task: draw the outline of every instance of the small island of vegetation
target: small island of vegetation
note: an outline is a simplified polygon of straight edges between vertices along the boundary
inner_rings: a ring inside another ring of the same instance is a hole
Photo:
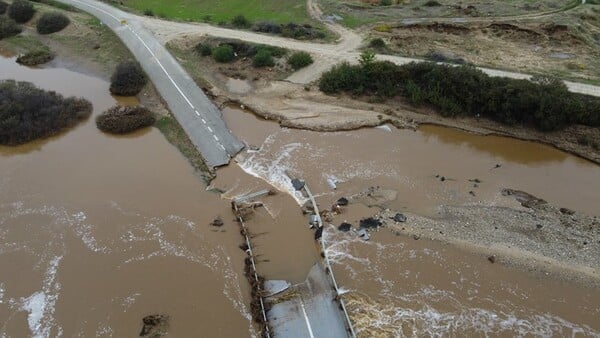
[[[73,126],[87,118],[92,113],[92,106],[90,102],[84,99],[72,97],[66,98],[56,92],[39,89],[29,82],[17,82],[13,80],[0,81],[0,145],[17,145],[56,134],[65,129]]]
[[[99,129],[107,133],[116,134],[125,134],[146,127],[153,125],[155,122],[155,115],[143,106],[114,106],[103,113],[96,118],[96,124]]]

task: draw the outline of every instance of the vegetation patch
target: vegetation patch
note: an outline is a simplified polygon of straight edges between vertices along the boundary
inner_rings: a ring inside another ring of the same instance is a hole
[[[253,63],[254,67],[271,67],[275,65],[275,62],[272,55],[270,51],[266,49],[260,49],[256,54],[253,59]]]
[[[139,105],[137,106],[114,106],[96,117],[96,124],[98,128],[104,132],[115,134],[124,134],[132,132],[145,127],[152,126],[156,120],[154,114],[144,107]]]
[[[35,10],[31,2],[24,0],[14,0],[8,9],[8,16],[18,23],[24,23],[29,21],[33,17]]]
[[[111,78],[110,92],[115,95],[128,96],[135,96],[141,91],[146,84],[148,80],[146,75],[139,64],[134,61],[126,61],[117,66]]]
[[[38,19],[36,28],[39,34],[49,34],[54,33],[60,31],[65,28],[70,24],[70,19],[65,15],[59,12],[49,12],[45,13]]]
[[[233,49],[231,45],[227,44],[223,44],[215,48],[212,52],[212,54],[215,60],[216,61],[220,63],[227,63],[233,61],[235,57],[235,54]]]
[[[17,34],[21,33],[22,30],[20,26],[12,19],[7,17],[1,16],[0,17],[0,40],[6,38],[17,35]]]
[[[73,126],[85,119],[91,114],[92,106],[87,100],[72,97],[66,98],[52,91],[45,91],[37,88],[29,82],[17,82],[13,80],[0,81],[0,144],[7,145],[16,145],[25,143],[35,139],[44,138],[56,134],[65,129]]]
[[[323,39],[328,35],[320,28],[315,27],[309,24],[297,24],[295,23],[279,24],[269,21],[256,23],[252,27],[253,31],[278,35],[299,40],[304,40]]]
[[[310,54],[306,52],[296,52],[290,56],[287,61],[290,66],[295,70],[297,70],[305,67],[313,63],[314,62]]]
[[[16,62],[23,65],[30,66],[34,66],[43,64],[49,62],[54,59],[55,55],[50,50],[46,49],[37,49],[24,54],[17,57]]]
[[[5,2],[0,0],[0,15],[4,14],[6,11],[8,7],[8,4]]]
[[[489,76],[476,68],[469,66],[453,66],[430,63],[412,63],[399,66],[390,62],[378,62],[368,58],[362,58],[360,65],[341,64],[324,73],[318,85],[322,91],[329,94],[344,92],[353,94],[389,98],[400,95],[415,105],[426,105],[434,107],[444,116],[451,117],[463,115],[477,117],[485,117],[507,124],[519,124],[531,126],[543,131],[557,130],[573,124],[581,124],[595,127],[600,126],[600,99],[571,93],[563,82],[555,78],[543,77],[534,77],[531,81]]]

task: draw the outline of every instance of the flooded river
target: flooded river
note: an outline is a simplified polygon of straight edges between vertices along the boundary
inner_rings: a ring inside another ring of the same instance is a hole
[[[438,204],[466,204],[501,205],[509,202],[498,193],[503,187],[522,189],[558,205],[598,215],[600,172],[599,167],[546,146],[497,137],[479,137],[439,127],[426,127],[417,132],[368,128],[354,132],[322,133],[285,129],[230,107],[223,114],[232,130],[254,148],[237,156],[236,163],[220,170],[211,187],[224,193],[210,192],[179,152],[154,128],[124,137],[110,136],[97,131],[93,118],[55,137],[17,147],[0,147],[0,336],[14,337],[95,336],[131,337],[139,334],[142,316],[157,313],[170,315],[170,336],[242,337],[255,335],[249,312],[249,289],[243,273],[244,253],[237,247],[242,241],[227,198],[265,188],[277,188],[280,193],[267,199],[248,222],[258,256],[258,271],[267,278],[301,282],[320,255],[299,207],[303,197],[294,195],[285,172],[306,179],[321,205],[327,206],[341,196],[347,196],[376,185],[397,191],[397,198],[387,203],[390,208],[434,216]],[[600,335],[600,291],[536,277],[486,261],[484,257],[435,242],[409,240],[385,230],[373,234],[368,243],[328,225],[324,237],[340,283],[346,290],[352,318],[361,337],[433,336]],[[43,88],[87,98],[94,104],[94,116],[119,101],[108,94],[108,82],[62,69],[30,69],[16,65],[12,59],[0,59],[0,79],[28,80]],[[373,212],[372,208],[357,207],[345,217],[358,217]],[[212,227],[208,224],[219,215],[225,221],[224,227]],[[470,193],[474,177],[482,181],[473,197]],[[328,186],[328,180],[338,186],[335,191]]]

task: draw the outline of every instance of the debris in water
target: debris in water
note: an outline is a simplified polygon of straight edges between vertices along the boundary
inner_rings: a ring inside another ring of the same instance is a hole
[[[488,256],[488,258],[487,258],[489,262],[493,264],[494,263],[496,262],[496,256],[494,255],[490,255],[492,256]]]
[[[212,226],[220,227],[224,225],[224,223],[221,218],[220,216],[216,218],[209,224]]]
[[[497,164],[490,170],[495,169],[502,167],[502,165],[501,164]]]
[[[143,318],[143,326],[141,331],[139,335],[141,337],[147,337],[156,338],[164,335],[167,333],[169,316],[165,315],[156,314],[154,315],[149,315]]]
[[[246,252],[249,248],[250,247],[246,244],[248,243],[242,243],[244,244],[240,244],[239,247],[242,251]]]
[[[444,176],[441,176],[440,179],[440,181],[444,182],[446,179]]]
[[[476,196],[476,195],[473,191],[469,191],[469,194],[472,196]]]
[[[313,214],[312,213],[309,217],[309,224],[312,226],[310,227],[318,226],[319,224],[317,215]]]
[[[414,234],[413,237],[414,240],[419,240],[421,236],[416,234]]]
[[[401,213],[397,213],[391,218],[396,222],[406,222],[407,218],[406,216]]]
[[[360,228],[364,229],[371,228],[375,228],[375,229],[382,225],[382,222],[372,217],[368,217],[370,218],[361,219],[359,224]]]
[[[478,184],[483,182],[479,179],[477,178],[473,179],[470,179],[467,181],[475,183]]]
[[[293,179],[292,178],[291,183],[295,190],[299,191],[300,190],[305,186],[305,182],[301,180],[297,179]]]
[[[337,188],[336,183],[337,183],[336,180],[332,179],[333,178],[329,178],[326,180],[328,185],[330,189],[335,190]]]
[[[315,240],[319,240],[322,236],[323,231],[323,227],[319,227],[315,232],[314,237]]]
[[[371,238],[370,237],[367,232],[364,228],[360,228],[358,232],[358,236],[364,240],[367,241]]]
[[[542,229],[543,227],[543,225],[541,224],[536,224],[536,228],[538,229]]]
[[[339,198],[336,202],[337,205],[342,206],[347,206],[349,203],[348,199],[344,197],[340,197],[342,198]]]
[[[338,226],[338,230],[343,232],[347,232],[351,229],[352,225],[349,223],[343,222]]]

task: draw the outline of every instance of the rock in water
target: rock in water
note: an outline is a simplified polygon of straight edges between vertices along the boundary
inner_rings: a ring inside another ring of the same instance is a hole
[[[382,222],[372,217],[371,217],[364,219],[360,220],[359,227],[360,225],[360,228],[368,229],[369,228],[377,228],[382,225]]]
[[[406,216],[401,213],[396,213],[392,219],[396,222],[406,222],[407,218]]]
[[[166,334],[168,330],[169,322],[169,316],[165,315],[157,314],[147,316],[142,319],[143,323],[143,326],[139,336],[142,337],[158,338]]]
[[[322,236],[323,231],[323,227],[319,227],[315,232],[314,238],[316,239],[314,240],[317,240],[321,238]]]
[[[342,197],[336,201],[336,204],[340,206],[347,206],[349,203],[348,199],[344,197]]]
[[[351,228],[351,224],[344,222],[338,226],[338,230],[344,232],[348,232]]]

